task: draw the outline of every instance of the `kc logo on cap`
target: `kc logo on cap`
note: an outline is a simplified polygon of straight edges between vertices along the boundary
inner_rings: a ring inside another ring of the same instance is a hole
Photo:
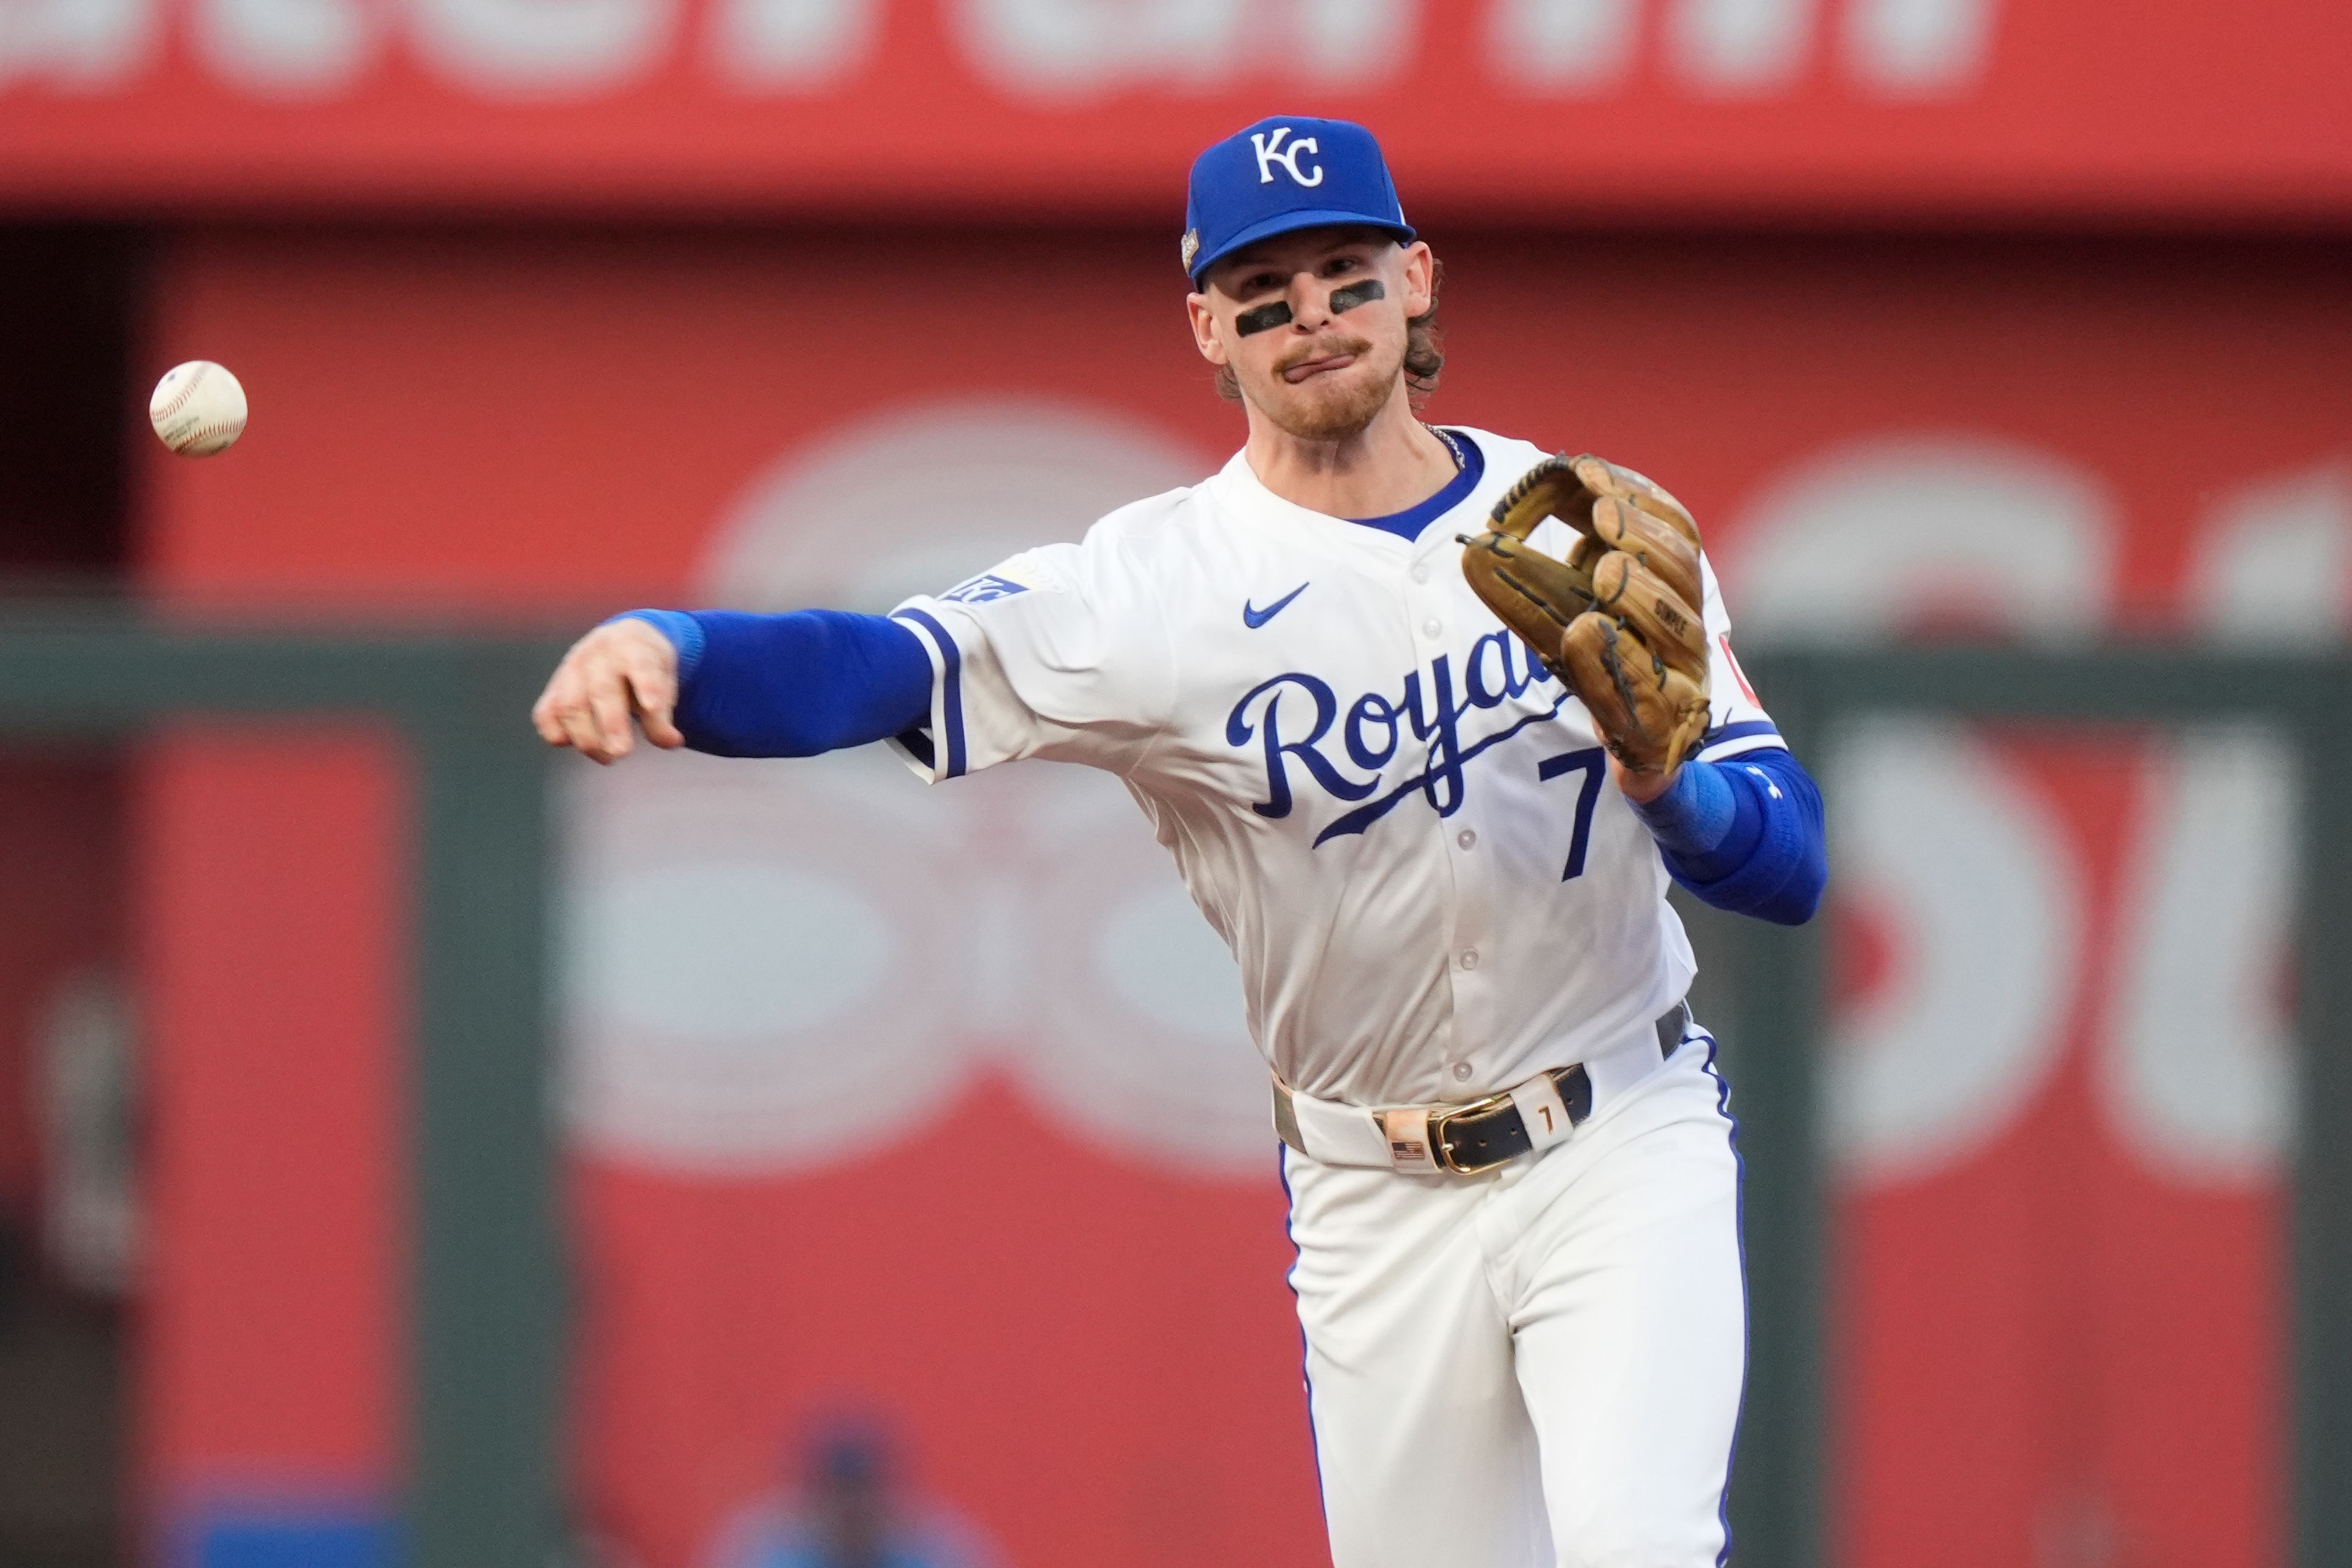
[[[1213,144],[1198,156],[1191,173],[1184,238],[1180,249],[1185,269],[1198,289],[1211,266],[1243,247],[1279,235],[1311,227],[1365,226],[1389,231],[1402,244],[1412,238],[1380,146],[1369,129],[1354,122],[1293,116],[1267,118]]]
[[[1308,174],[1302,174],[1297,162],[1299,153],[1319,152],[1318,141],[1314,138],[1294,140],[1286,151],[1281,150],[1284,139],[1290,134],[1290,127],[1276,127],[1271,133],[1261,132],[1253,132],[1250,139],[1256,156],[1261,184],[1271,184],[1274,177],[1273,169],[1277,164],[1286,169],[1294,182],[1303,187],[1320,185],[1324,171],[1318,166],[1310,165]]]

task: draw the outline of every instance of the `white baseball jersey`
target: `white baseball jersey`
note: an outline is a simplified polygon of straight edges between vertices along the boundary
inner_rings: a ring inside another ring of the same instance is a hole
[[[1250,1029],[1274,1071],[1305,1094],[1370,1107],[1463,1099],[1504,1089],[1615,1043],[1683,996],[1696,968],[1654,840],[1605,776],[1603,754],[1586,710],[1486,609],[1462,576],[1460,534],[1479,532],[1500,493],[1548,454],[1528,443],[1454,428],[1485,456],[1481,481],[1412,539],[1302,509],[1271,493],[1239,454],[1205,483],[1144,500],[1102,518],[1082,541],[1027,551],[939,595],[914,598],[894,611],[928,646],[936,678],[929,727],[898,743],[919,773],[935,782],[1027,756],[1085,763],[1119,774],[1171,853],[1192,899],[1239,961]],[[1727,618],[1710,567],[1704,572],[1714,696],[1706,759],[1781,743],[1730,655]],[[1535,547],[1564,554],[1572,534],[1554,519],[1534,535]]]

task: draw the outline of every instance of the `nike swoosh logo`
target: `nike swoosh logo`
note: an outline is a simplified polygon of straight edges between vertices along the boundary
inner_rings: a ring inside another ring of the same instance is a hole
[[[1262,611],[1255,609],[1245,598],[1242,617],[1249,629],[1256,629],[1263,626],[1307,589],[1309,583],[1303,584]]]

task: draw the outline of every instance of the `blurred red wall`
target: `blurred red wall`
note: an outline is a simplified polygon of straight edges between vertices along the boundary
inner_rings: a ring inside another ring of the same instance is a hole
[[[404,612],[424,604],[569,620],[692,596],[714,526],[772,464],[869,421],[950,399],[1050,400],[1156,430],[1207,473],[1240,438],[1187,342],[1167,235],[996,227],[618,237],[590,232],[216,229],[183,237],[159,258],[152,360],[219,359],[250,389],[253,430],[224,460],[149,465],[142,577],[170,599]],[[733,1515],[776,1480],[787,1440],[837,1408],[875,1408],[899,1425],[920,1484],[1030,1566],[1323,1560],[1271,1134],[1262,1176],[1189,1177],[1081,1135],[991,1070],[882,1159],[831,1170],[693,1176],[590,1147],[574,1163],[581,1298],[580,1509],[656,1568],[707,1563]],[[2077,628],[2191,625],[2206,545],[2242,478],[2324,470],[2352,445],[2352,301],[2325,246],[2007,240],[1441,234],[1451,360],[1432,416],[1618,456],[1668,481],[1708,525],[1733,613],[1769,596],[1777,496],[1830,457],[1920,442],[2074,476],[2103,498],[2062,560],[2027,543],[1977,585],[1996,600],[2079,578]],[[2035,1041],[2031,1099],[1927,1170],[1852,1176],[1840,1216],[1837,1559],[1853,1568],[2104,1562],[2142,1568],[2272,1568],[2280,1562],[2278,1197],[2273,1166],[2207,1179],[2147,1158],[2097,1088],[2121,1033],[2108,995],[2126,932],[2118,900],[2159,827],[2137,750],[2057,756],[2021,742],[1999,751],[2002,775],[2054,829],[2079,963]],[[164,1270],[148,1340],[146,1448],[160,1505],[259,1486],[390,1497],[396,1483],[395,1135],[399,773],[373,742],[300,742],[281,752],[202,738],[146,770],[139,889],[156,975],[152,1035],[185,1132],[158,1145]],[[1855,1008],[1917,963],[1910,910],[1849,889]],[[1885,575],[1898,618],[1955,613]]]
[[[1065,218],[1157,217],[1201,146],[1268,113],[1329,114],[1371,121],[1388,140],[1411,213],[1457,219],[1861,214],[1989,217],[2326,218],[2352,200],[2352,26],[2333,0],[1790,0],[1738,5],[1675,0],[1171,0],[1121,7],[1087,0],[614,0],[569,6],[464,0],[388,9],[334,0],[285,8],[194,0],[119,0],[75,26],[29,31],[11,56],[0,107],[0,200],[213,209],[220,203],[549,212],[729,214],[1051,212]]]

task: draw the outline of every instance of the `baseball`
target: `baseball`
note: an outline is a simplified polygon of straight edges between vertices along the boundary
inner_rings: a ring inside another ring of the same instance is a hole
[[[172,452],[187,457],[207,457],[226,450],[238,439],[247,422],[247,403],[244,390],[235,375],[220,364],[207,361],[191,361],[173,367],[157,384],[150,401],[150,418],[158,437]]]

